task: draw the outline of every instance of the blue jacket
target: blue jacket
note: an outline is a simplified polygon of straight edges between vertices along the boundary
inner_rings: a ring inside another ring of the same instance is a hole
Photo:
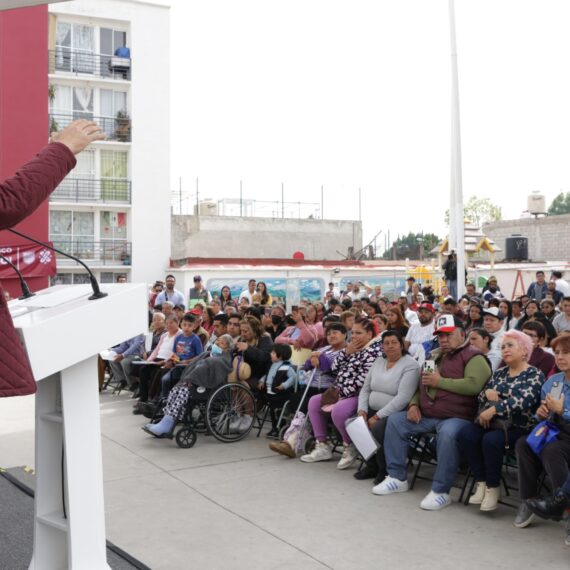
[[[131,355],[140,356],[144,352],[145,336],[146,335],[142,334],[125,341],[113,349],[117,354],[121,354],[126,357]]]
[[[544,282],[541,287],[537,282],[534,282],[528,287],[527,294],[530,298],[540,302],[543,298],[544,299],[548,291],[547,284],[548,283]]]

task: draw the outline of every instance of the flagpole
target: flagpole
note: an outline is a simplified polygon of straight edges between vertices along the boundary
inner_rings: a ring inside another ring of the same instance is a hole
[[[457,256],[457,298],[461,297],[465,290],[465,258],[463,201],[462,180],[461,143],[460,117],[457,53],[454,0],[449,0],[449,9],[451,53],[452,92],[451,96],[452,106],[451,129],[451,179],[450,202],[450,229],[449,250],[455,249]]]

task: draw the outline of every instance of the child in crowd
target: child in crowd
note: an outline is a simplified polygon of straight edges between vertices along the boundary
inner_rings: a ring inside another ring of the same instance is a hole
[[[203,352],[203,346],[198,336],[193,331],[196,319],[195,315],[187,314],[182,318],[181,325],[182,332],[178,334],[174,340],[174,351],[171,357],[163,367],[172,369],[162,377],[162,384],[161,397],[167,397],[172,387],[176,385],[182,375],[183,367],[177,365],[186,365],[195,357]]]
[[[294,367],[290,362],[292,354],[292,350],[289,345],[281,344],[274,344],[271,354],[272,364],[267,375],[260,380],[258,387],[261,390],[266,389],[266,396],[272,423],[272,429],[268,432],[267,437],[275,438],[279,435],[275,408],[281,408],[290,399],[291,395],[290,388],[294,385],[296,378],[296,371]]]

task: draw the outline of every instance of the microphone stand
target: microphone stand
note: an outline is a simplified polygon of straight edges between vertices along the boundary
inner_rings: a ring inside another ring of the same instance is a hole
[[[0,258],[16,272],[19,278],[22,294],[22,296],[18,299],[23,300],[29,298],[35,295],[35,293],[32,293],[23,277],[22,273],[19,270],[9,259],[0,253]]]
[[[21,233],[13,229],[6,229],[10,232],[32,242],[47,248],[48,249],[75,261],[85,268],[89,275],[90,283],[94,293],[87,299],[94,300],[106,297],[108,294],[100,290],[99,284],[95,276],[88,266],[83,261],[78,258],[45,243],[35,239],[27,235]]]

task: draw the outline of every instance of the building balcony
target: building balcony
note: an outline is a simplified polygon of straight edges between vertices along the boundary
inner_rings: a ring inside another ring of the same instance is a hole
[[[111,55],[97,54],[85,51],[72,49],[65,47],[59,47],[55,50],[49,50],[48,57],[49,73],[52,74],[76,75],[82,78],[91,77],[107,79],[116,79],[130,81],[131,77],[131,59]]]
[[[79,258],[91,267],[110,266],[131,266],[131,254],[132,246],[131,242],[120,240],[107,240],[98,242],[87,239],[89,238],[64,239],[58,236],[50,236],[53,246],[67,253]],[[60,254],[56,254],[58,267],[78,266],[79,264]]]
[[[120,110],[115,117],[98,117],[85,112],[75,112],[67,114],[50,113],[49,118],[49,133],[60,131],[75,120],[84,119],[95,121],[105,133],[108,141],[131,142],[131,120],[126,112]]]
[[[120,205],[131,204],[131,181],[117,178],[96,179],[82,178],[69,178],[63,180],[50,197],[50,202],[62,203],[63,202],[80,204],[85,203],[115,204]]]

